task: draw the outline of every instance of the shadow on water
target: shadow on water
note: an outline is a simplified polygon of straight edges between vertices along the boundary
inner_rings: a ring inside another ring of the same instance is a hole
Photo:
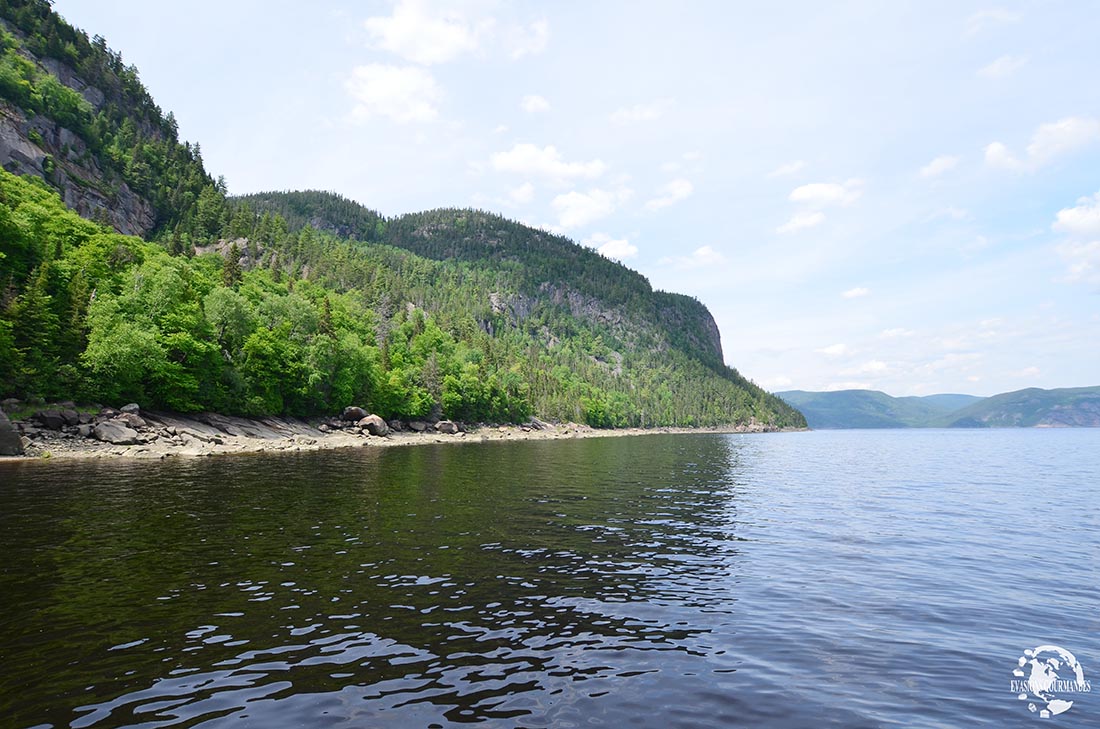
[[[733,610],[738,541],[734,519],[736,451],[730,439],[696,437],[658,440],[645,438],[350,451],[155,463],[28,464],[7,469],[0,526],[6,563],[0,575],[4,606],[3,661],[15,680],[35,691],[5,691],[3,712],[17,724],[190,726],[219,717],[277,716],[288,708],[342,720],[470,721],[524,717],[566,722],[578,683],[656,673],[671,653],[702,657],[713,651],[696,611],[720,615]]]

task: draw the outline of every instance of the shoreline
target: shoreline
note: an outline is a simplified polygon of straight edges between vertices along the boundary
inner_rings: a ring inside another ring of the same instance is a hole
[[[560,440],[666,434],[778,432],[797,429],[779,429],[754,423],[728,426],[601,429],[574,423],[553,424],[535,420],[523,425],[459,425],[455,433],[439,432],[430,426],[421,432],[410,430],[391,430],[385,435],[370,435],[363,429],[337,426],[338,418],[304,419],[290,418],[248,418],[205,413],[187,416],[173,413],[144,412],[139,416],[142,424],[135,428],[141,442],[118,444],[102,441],[69,429],[53,430],[38,429],[26,442],[24,455],[0,456],[0,464],[53,460],[124,459],[149,460],[379,447],[406,447],[415,445]]]

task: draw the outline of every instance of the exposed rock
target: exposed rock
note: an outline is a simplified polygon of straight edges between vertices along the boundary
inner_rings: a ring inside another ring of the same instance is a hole
[[[323,423],[318,426],[318,430],[323,433],[327,433],[331,431],[331,428],[326,424]]]
[[[460,431],[460,429],[458,425],[452,421],[448,420],[442,420],[435,424],[435,428],[438,432],[446,434],[454,434]]]
[[[355,406],[348,406],[343,410],[342,418],[347,421],[357,422],[368,416],[368,414],[363,408]]]
[[[396,419],[392,419],[394,420],[386,421],[391,430],[397,432],[401,432],[405,430],[405,424],[401,421]]]
[[[16,398],[7,398],[0,402],[0,410],[7,412],[17,409],[22,403],[22,401]]]
[[[366,431],[371,435],[376,436],[386,436],[390,431],[389,427],[383,418],[377,415],[371,414],[359,420],[357,425]]]
[[[47,429],[55,431],[59,431],[65,424],[65,420],[62,416],[61,412],[57,410],[44,410],[35,414],[34,419]]]
[[[140,414],[140,408],[138,404],[134,403],[130,403],[119,408],[122,413],[132,414],[136,415]]]
[[[0,410],[0,455],[22,455],[24,452],[24,447],[21,436],[14,428],[6,415]]]
[[[80,424],[80,414],[74,409],[66,408],[59,413],[67,426],[75,426]]]
[[[408,426],[412,431],[420,433],[426,431],[429,427],[428,423],[421,421],[409,421]]]
[[[88,438],[92,436],[94,430],[94,426],[90,424],[82,424],[77,427],[77,431],[78,435],[84,438]]]
[[[142,428],[147,427],[147,421],[135,413],[128,411],[124,411],[111,420],[114,422],[120,422],[133,428]]]
[[[137,444],[143,441],[137,432],[121,422],[114,420],[101,422],[95,426],[93,432],[95,438],[101,441],[117,445],[128,445]]]

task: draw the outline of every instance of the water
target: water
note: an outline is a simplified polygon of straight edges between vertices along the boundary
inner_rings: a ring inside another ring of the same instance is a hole
[[[825,431],[749,436],[698,435],[438,446],[144,463],[0,463],[0,727],[418,727],[480,722],[493,726],[876,727],[1033,726],[1037,720],[1008,688],[1022,650],[1051,642],[1075,653],[1090,680],[1100,678],[1100,430],[922,431]],[[1079,727],[1100,725],[1100,685],[1051,723]]]

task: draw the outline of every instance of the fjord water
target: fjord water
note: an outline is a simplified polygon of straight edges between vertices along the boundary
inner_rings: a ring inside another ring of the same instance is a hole
[[[568,441],[448,445],[143,463],[114,461],[0,464],[0,720],[4,726],[410,727],[482,722],[495,726],[1025,726],[1037,721],[1008,688],[1022,650],[1051,642],[1075,653],[1090,680],[1100,674],[1100,430],[920,431],[837,431],[758,435],[660,435]],[[1082,727],[1100,722],[1100,699],[1084,693],[1059,722]]]

